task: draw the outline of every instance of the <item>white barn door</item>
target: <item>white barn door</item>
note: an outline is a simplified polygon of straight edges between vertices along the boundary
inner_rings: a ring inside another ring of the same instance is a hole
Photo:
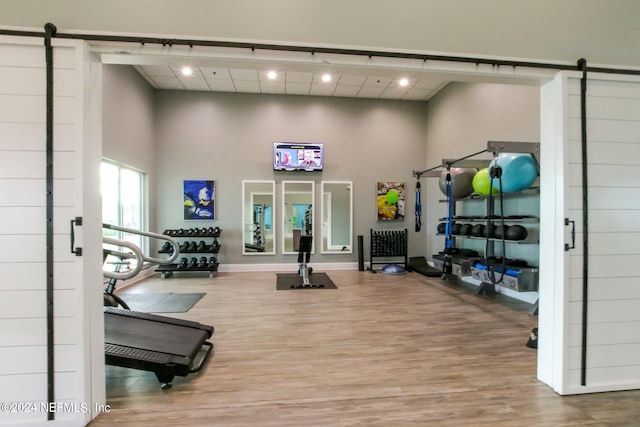
[[[95,408],[104,405],[104,368],[101,287],[101,242],[99,176],[101,145],[99,124],[100,104],[99,66],[92,64],[86,45],[79,41],[53,40],[54,87],[53,168],[53,251],[54,335],[53,406],[48,412],[47,279],[47,201],[46,72],[44,38],[3,36],[0,41],[0,278],[0,401],[5,405],[0,413],[0,425],[39,425],[84,426],[95,416]],[[84,224],[76,228],[76,246],[83,247],[83,256],[76,256],[70,251],[71,220],[82,216]],[[52,411],[54,420],[47,421]]]
[[[586,107],[587,127],[587,179],[588,183],[587,214],[588,234],[586,323],[583,322],[584,230],[583,214],[580,73],[559,73],[555,80],[542,88],[541,199],[540,325],[538,377],[561,394],[586,393],[640,388],[640,248],[640,221],[638,217],[640,210],[640,77],[588,73]],[[572,245],[571,233],[572,223],[565,225],[565,218],[575,222],[575,248],[565,251],[564,244]],[[585,358],[583,363],[583,324],[586,324]]]

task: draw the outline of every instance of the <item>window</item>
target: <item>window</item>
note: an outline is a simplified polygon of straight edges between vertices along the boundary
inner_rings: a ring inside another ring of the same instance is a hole
[[[144,181],[145,177],[142,172],[108,161],[103,161],[101,167],[102,218],[103,223],[139,230],[144,230],[143,212],[144,200]],[[144,236],[106,229],[102,229],[104,235],[128,241],[137,245],[144,251]]]

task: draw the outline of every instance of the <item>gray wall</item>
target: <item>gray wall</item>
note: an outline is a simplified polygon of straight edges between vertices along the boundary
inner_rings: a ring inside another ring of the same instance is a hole
[[[316,215],[320,215],[320,181],[325,180],[353,180],[354,214],[354,236],[365,235],[365,251],[368,251],[369,229],[412,229],[414,204],[412,170],[423,168],[426,155],[426,104],[417,102],[366,100],[339,98],[159,91],[155,99],[156,117],[157,201],[158,229],[194,227],[217,225],[223,229],[220,262],[224,264],[291,262],[293,256],[242,256],[242,215],[241,206],[242,180],[276,180],[277,227],[280,221],[282,180],[312,180],[316,182]],[[322,173],[274,172],[272,166],[273,141],[321,142],[325,144],[325,169]],[[182,216],[182,183],[184,179],[212,179],[216,181],[217,220],[213,222],[184,222]],[[407,214],[404,222],[379,223],[376,214],[376,181],[405,181],[407,191]],[[322,255],[317,250],[313,262],[336,262],[357,261],[355,249],[352,255]],[[409,235],[410,253],[424,255],[424,241]],[[320,225],[319,216],[314,223]]]
[[[156,228],[155,189],[154,108],[153,104],[154,90],[131,66],[103,65],[103,157],[147,173],[147,178],[149,201],[146,211],[149,229],[153,232]]]
[[[485,149],[488,141],[515,141],[540,142],[540,96],[538,87],[476,83],[451,83],[428,102],[427,163],[429,167],[438,166],[443,158],[457,159]],[[426,228],[427,254],[436,253],[444,247],[444,239],[434,235],[439,218],[446,216],[446,204],[438,201],[445,198],[439,187],[438,178],[423,178],[424,188],[423,205]],[[474,159],[492,158],[488,153],[474,157]]]

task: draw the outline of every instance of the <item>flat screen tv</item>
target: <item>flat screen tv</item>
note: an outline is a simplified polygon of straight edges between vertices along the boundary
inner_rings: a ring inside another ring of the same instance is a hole
[[[324,158],[323,143],[317,143],[278,142],[274,142],[273,163],[274,170],[281,171],[319,171],[323,170]]]

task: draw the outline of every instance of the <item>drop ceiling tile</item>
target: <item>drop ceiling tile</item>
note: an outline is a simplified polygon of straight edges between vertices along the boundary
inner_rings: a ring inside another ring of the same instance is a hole
[[[185,89],[181,82],[175,77],[153,77],[154,83],[155,81],[160,89],[168,89],[183,90]]]
[[[385,88],[391,83],[392,79],[391,77],[375,76],[368,76],[365,82],[364,81],[364,86],[376,87],[380,87]]]
[[[404,87],[400,87],[391,85],[385,89],[381,94],[381,98],[390,99],[402,99],[405,94],[407,93],[408,89],[409,88]]]
[[[157,65],[142,65],[141,67],[149,76],[154,77],[175,77],[175,73],[174,73],[169,66]]]
[[[404,95],[403,99],[410,100],[426,100],[431,97],[434,92],[433,90],[416,88],[415,87],[406,92],[408,93]]]
[[[211,79],[222,80],[231,80],[231,75],[227,68],[221,68],[201,67],[200,70],[202,74],[207,80]]]
[[[421,78],[417,81],[416,82],[414,86],[417,88],[422,89],[437,89],[446,82],[443,79],[439,78],[434,78],[424,77],[422,78]]]
[[[301,72],[294,72],[288,71],[290,72],[286,72],[286,80],[287,84],[292,83],[301,83],[310,84],[313,79],[313,73]]]
[[[363,86],[360,90],[357,95],[358,98],[379,98],[383,92],[385,88],[386,87],[384,87]]]
[[[258,72],[258,77],[261,82],[264,81],[277,81],[284,82],[285,80],[285,73],[283,72],[277,72],[276,70],[276,77],[272,80],[268,75],[268,73],[272,70],[266,71],[267,70],[262,70]]]
[[[316,84],[312,84],[309,94],[317,96],[332,96],[335,90],[336,86],[335,84],[320,82],[322,83]]]
[[[178,78],[186,90],[210,91],[210,88],[205,79],[192,76],[188,76],[190,77],[186,77]]]
[[[308,83],[287,82],[286,85],[286,94],[299,95],[310,95],[311,86],[310,82]]]
[[[258,81],[258,71],[254,69],[230,69],[229,71],[233,80],[243,80],[247,81],[252,80]]]
[[[255,93],[260,93],[260,85],[256,78],[256,81],[240,80],[234,80],[235,87],[238,92]]]
[[[210,79],[206,79],[208,84],[212,91],[231,92],[235,92],[236,88],[232,80],[222,80]]]
[[[339,81],[339,85],[344,85],[357,86],[359,87],[363,85],[367,78],[367,76],[365,75],[342,74]]]
[[[333,95],[335,96],[346,97],[356,97],[360,89],[360,86],[355,86],[338,84],[336,88]]]
[[[313,79],[313,83],[322,84],[334,84],[340,80],[340,74],[328,73],[330,76],[331,76],[331,80],[329,82],[325,82],[322,80],[323,76],[327,73],[314,73]]]
[[[179,78],[186,77],[190,77],[188,76],[184,76],[182,72],[182,67],[170,67],[175,76],[178,76]],[[199,68],[193,68],[192,66],[192,74],[191,76],[200,78],[204,78]]]
[[[260,81],[261,93],[280,94],[285,94],[285,86],[284,82],[270,81]]]

